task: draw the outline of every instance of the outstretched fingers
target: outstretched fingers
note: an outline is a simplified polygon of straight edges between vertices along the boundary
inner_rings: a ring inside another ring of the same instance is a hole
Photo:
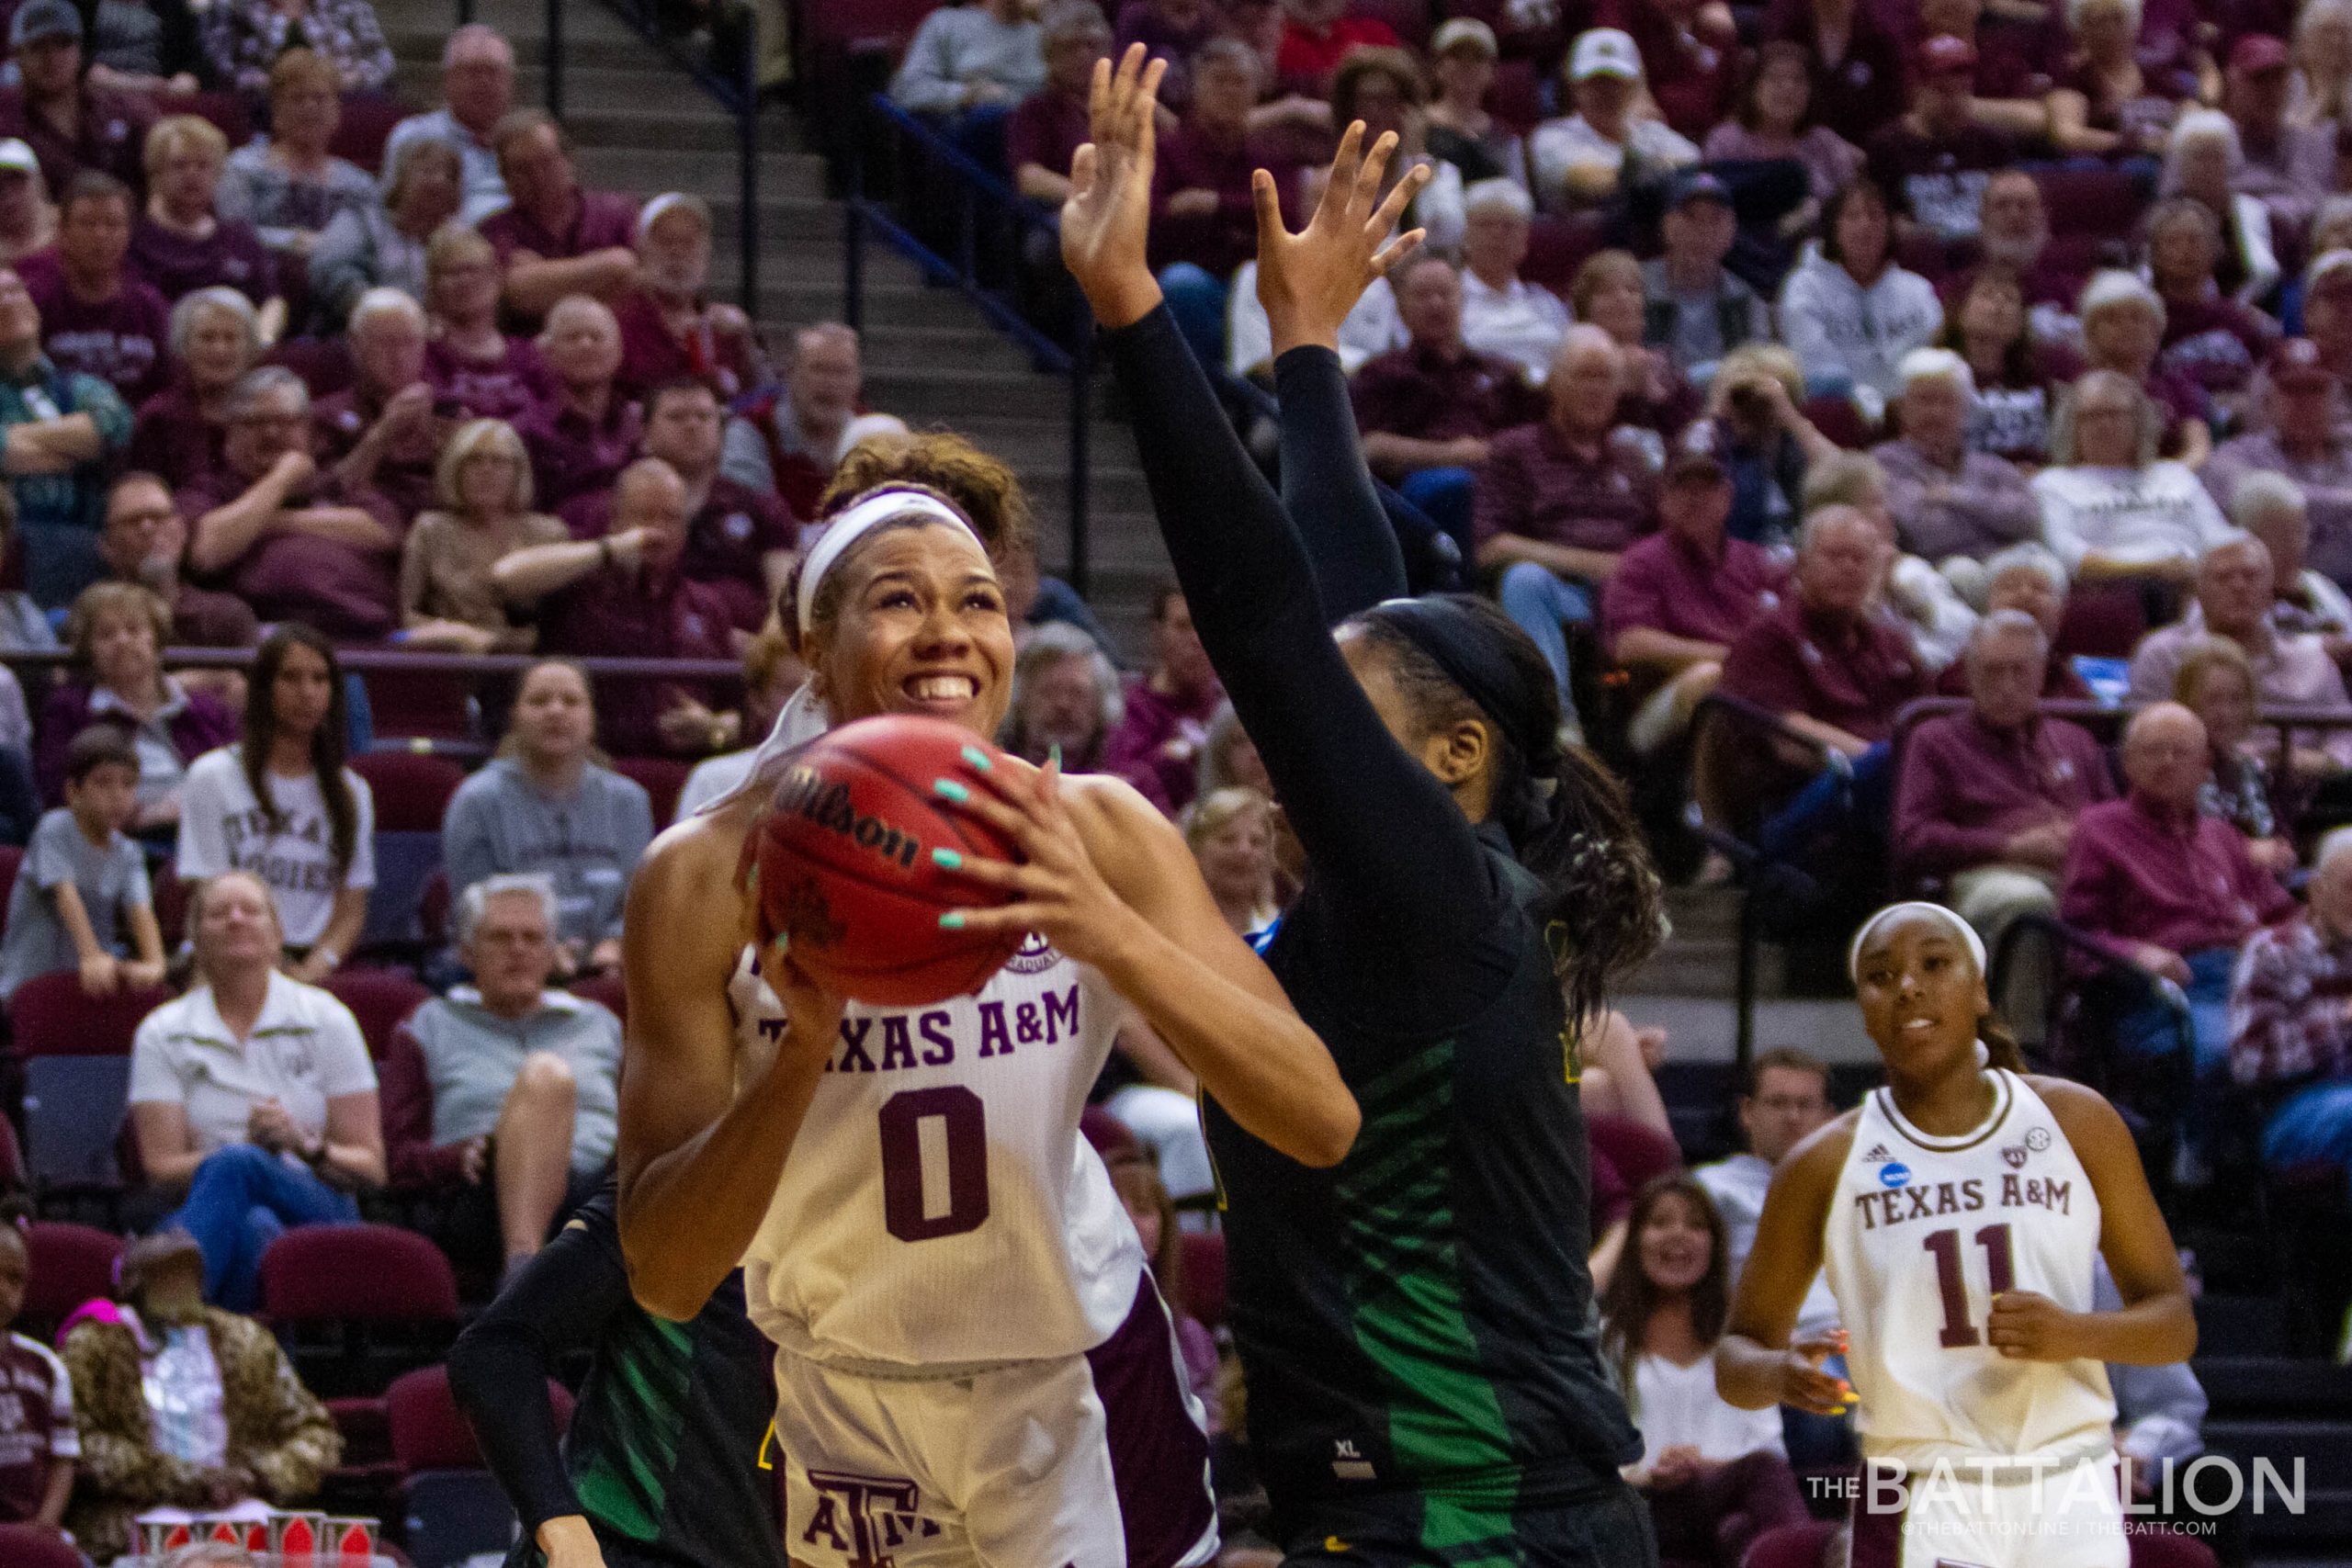
[[[1421,245],[1426,237],[1426,229],[1417,228],[1398,237],[1374,255],[1369,264],[1370,273],[1376,277],[1384,277]]]
[[[1389,161],[1399,142],[1396,133],[1388,130],[1377,139],[1358,165],[1348,207],[1349,217],[1360,220],[1378,204],[1381,186]],[[1360,121],[1355,129],[1362,130]]]

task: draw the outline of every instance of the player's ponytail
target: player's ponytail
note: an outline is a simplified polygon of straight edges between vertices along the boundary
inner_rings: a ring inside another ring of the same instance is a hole
[[[1488,812],[1506,833],[1520,862],[1544,886],[1539,909],[1572,1019],[1596,1012],[1609,986],[1650,954],[1664,931],[1660,886],[1621,785],[1588,752],[1558,742],[1561,715],[1552,672],[1533,641],[1489,600],[1450,594],[1385,602],[1355,617],[1355,623],[1389,659],[1392,679],[1430,731],[1473,717],[1487,724],[1494,741]]]
[[[2018,1041],[1996,1011],[1988,1011],[1978,1020],[1977,1037],[1986,1049],[1986,1066],[2021,1074],[2029,1072]]]

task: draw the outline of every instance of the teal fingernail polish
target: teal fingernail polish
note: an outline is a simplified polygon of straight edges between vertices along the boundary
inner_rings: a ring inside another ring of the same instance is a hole
[[[951,910],[943,913],[939,916],[938,924],[942,930],[956,931],[964,929],[966,922],[966,915],[963,911]]]
[[[964,803],[969,799],[970,792],[966,786],[955,781],[942,778],[934,781],[933,788],[935,793],[945,799],[958,803]]]
[[[771,944],[772,950],[779,956],[786,954],[790,945],[788,933],[780,931],[773,939]]]
[[[960,869],[964,863],[964,858],[959,852],[945,848],[936,848],[932,851],[932,858],[934,863],[942,868],[952,871]]]
[[[992,760],[977,746],[967,745],[961,748],[960,755],[965,761],[977,770],[985,773],[992,770]]]
[[[1058,743],[1055,743],[1049,746],[1049,763],[1058,768],[1062,760],[1062,751]]]

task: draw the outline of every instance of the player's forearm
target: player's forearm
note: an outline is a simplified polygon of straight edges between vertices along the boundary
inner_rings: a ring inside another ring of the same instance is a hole
[[[1102,966],[1106,979],[1133,1004],[1210,1095],[1245,1131],[1302,1164],[1321,1168],[1336,1165],[1352,1145],[1361,1122],[1360,1111],[1319,1037],[1292,1012],[1272,1005],[1214,972],[1154,927],[1138,919],[1136,931]]]
[[[1765,1409],[1780,1403],[1781,1370],[1786,1353],[1766,1348],[1746,1335],[1726,1332],[1714,1350],[1715,1384],[1721,1398],[1741,1409]]]
[[[645,1310],[674,1322],[692,1319],[741,1258],[767,1212],[826,1064],[824,1058],[804,1059],[805,1053],[781,1052],[773,1066],[715,1122],[677,1147],[644,1160],[632,1170],[625,1154],[620,1189],[619,1232],[633,1295]]]
[[[2198,1329],[2189,1297],[2184,1290],[2154,1294],[2118,1310],[2083,1314],[2077,1319],[2082,1355],[2086,1359],[2135,1366],[2165,1366],[2188,1361],[2196,1349]]]

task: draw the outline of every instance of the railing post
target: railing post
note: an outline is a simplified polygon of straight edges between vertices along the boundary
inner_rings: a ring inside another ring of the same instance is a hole
[[[865,140],[861,128],[854,123],[848,140],[849,160],[847,200],[843,208],[844,248],[843,320],[853,332],[862,331],[865,182]],[[859,102],[852,113],[860,118],[867,117],[866,106]]]
[[[740,302],[747,316],[755,321],[761,318],[759,287],[761,154],[760,117],[760,17],[752,0],[741,0],[745,22],[741,29],[741,46],[738,85],[741,99],[738,120],[740,167]]]
[[[563,115],[563,73],[564,69],[563,22],[564,0],[548,0],[545,8],[545,107],[548,115],[560,121]]]
[[[1068,502],[1069,581],[1081,597],[1091,591],[1090,479],[1091,394],[1094,358],[1094,331],[1091,312],[1081,307],[1069,369],[1069,407]]]

